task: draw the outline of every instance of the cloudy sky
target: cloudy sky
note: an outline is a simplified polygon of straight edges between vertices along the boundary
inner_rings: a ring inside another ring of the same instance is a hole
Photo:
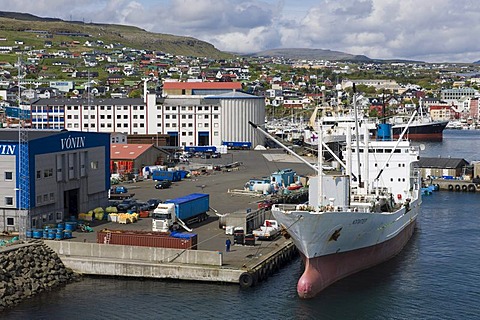
[[[480,1],[475,0],[265,0],[121,0],[0,0],[0,11],[26,12],[39,16],[99,23],[113,23],[137,26],[152,32],[191,36],[211,43],[220,50],[233,52],[248,53],[274,48],[313,48],[337,50],[353,54],[364,54],[371,58],[397,58],[416,59],[431,62],[472,62],[480,59],[480,41],[476,38],[480,33]]]

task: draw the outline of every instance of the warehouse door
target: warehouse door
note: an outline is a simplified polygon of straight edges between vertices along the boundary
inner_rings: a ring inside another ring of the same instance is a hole
[[[210,145],[209,136],[209,132],[204,132],[200,131],[199,133],[198,131],[198,145],[201,146],[208,146]]]
[[[65,218],[68,218],[72,216],[78,217],[79,207],[78,209],[79,197],[79,191],[78,189],[74,189],[72,190],[68,190],[64,192],[64,206]]]

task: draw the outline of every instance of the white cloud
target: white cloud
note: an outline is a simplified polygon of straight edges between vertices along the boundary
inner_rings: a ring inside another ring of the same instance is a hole
[[[477,22],[480,9],[480,1],[468,0],[332,0],[308,1],[280,0],[155,0],[78,0],[71,2],[60,0],[20,0],[10,1],[0,0],[2,10],[32,13],[39,16],[107,23],[115,23],[135,25],[150,31],[190,36],[210,42],[220,49],[225,51],[248,52],[278,47],[305,47],[337,50],[355,54],[364,54],[373,58],[405,58],[432,61],[472,61],[480,59],[480,43],[476,41],[473,35],[480,33],[480,26]]]

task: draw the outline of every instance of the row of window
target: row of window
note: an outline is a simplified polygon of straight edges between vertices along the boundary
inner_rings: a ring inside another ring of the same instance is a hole
[[[43,175],[43,178],[53,177],[53,168],[50,168],[42,170],[37,170],[36,173],[36,179],[41,179]],[[43,171],[43,174],[42,173]]]
[[[40,195],[37,195],[36,200],[36,204],[38,205],[42,204],[51,203],[55,201],[55,197],[53,191],[52,193]]]
[[[195,106],[166,106],[158,105],[156,110],[160,110],[163,106],[166,111],[175,111],[179,110],[184,111],[193,111]],[[90,107],[90,110],[94,110],[98,108],[101,110],[112,110],[113,106],[99,106],[93,105],[95,106],[83,106],[83,110],[88,110]],[[220,107],[216,106],[198,106],[195,108],[199,111],[208,111],[211,109],[214,111],[218,111]],[[115,106],[116,110],[129,110],[130,106]],[[131,106],[132,110],[144,110],[146,106]],[[81,106],[67,106],[66,109],[69,110],[79,110]],[[52,105],[47,107],[43,107],[47,110],[52,110]],[[63,110],[63,107],[58,107],[62,110]],[[42,106],[37,107],[42,108]]]
[[[112,106],[98,106],[98,107],[101,110],[112,110]],[[116,106],[116,110],[128,110],[129,108],[129,106]],[[78,106],[67,106],[67,110],[79,110],[80,107]],[[144,110],[145,108],[145,106],[132,106],[132,109],[135,110]],[[97,109],[97,107],[97,106],[90,106],[90,110],[94,110]],[[89,106],[83,106],[83,110],[88,110],[89,108]],[[52,107],[48,107],[46,108],[50,108]]]
[[[63,220],[63,216],[62,212],[56,212],[56,214],[52,213],[42,215],[41,219],[43,224],[48,223],[57,222]],[[37,226],[37,218],[33,218],[32,221],[32,228],[36,228]]]

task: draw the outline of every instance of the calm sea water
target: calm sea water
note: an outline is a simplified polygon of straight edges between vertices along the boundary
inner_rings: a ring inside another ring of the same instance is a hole
[[[438,192],[425,197],[417,231],[405,249],[395,258],[379,266],[354,275],[331,286],[314,299],[302,301],[297,297],[295,287],[302,268],[298,259],[257,287],[243,290],[236,285],[223,285],[187,282],[89,278],[31,299],[13,309],[0,315],[1,319],[258,319],[480,319],[480,194],[448,192]],[[438,155],[464,158],[468,160],[480,160],[480,131],[446,131],[442,143],[426,143],[425,156],[433,157]]]

